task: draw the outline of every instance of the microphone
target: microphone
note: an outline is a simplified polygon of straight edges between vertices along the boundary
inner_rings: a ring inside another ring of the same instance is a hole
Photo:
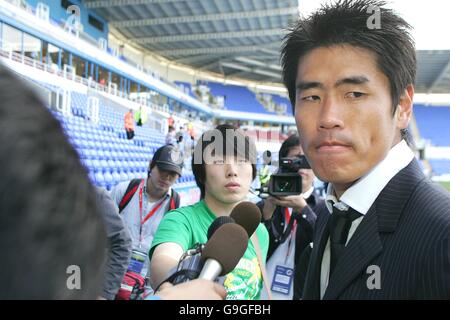
[[[261,213],[259,208],[254,203],[247,201],[243,201],[245,202],[241,202],[234,207],[230,215],[230,216],[236,223],[244,228],[247,232],[249,238],[251,237],[261,222]]]
[[[215,233],[218,228],[225,224],[229,223],[233,223],[235,222],[234,219],[228,216],[220,216],[213,221],[208,229],[207,234],[207,239],[209,240],[214,233]]]
[[[169,279],[171,279],[172,284],[176,285],[181,283],[195,279],[199,276],[203,266],[203,262],[201,258],[202,252],[204,250],[205,244],[198,243],[192,248],[186,251],[180,259],[179,263],[177,268]],[[228,216],[220,216],[213,221],[208,229],[207,234],[207,239],[210,240],[218,229],[225,224],[233,223],[234,225],[234,220]]]
[[[205,245],[204,249],[202,250],[201,259],[203,261],[204,265],[198,278],[214,281],[217,277],[226,275],[235,268],[239,261],[246,251],[248,244],[248,238],[246,230],[238,224],[232,223],[226,223],[218,228]]]

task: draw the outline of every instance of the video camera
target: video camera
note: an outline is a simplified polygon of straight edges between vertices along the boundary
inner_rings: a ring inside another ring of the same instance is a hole
[[[268,186],[260,188],[260,196],[265,193],[274,196],[282,196],[297,195],[302,193],[302,179],[298,172],[299,169],[309,169],[311,168],[305,156],[301,155],[302,156],[292,157],[280,158],[279,163],[279,170],[276,174],[272,174],[269,181]]]
[[[172,277],[171,281],[174,285],[193,280],[197,278],[202,270],[203,264],[201,261],[201,254],[203,250],[205,245],[199,243],[194,246],[194,248],[186,251],[180,259],[179,263],[175,272]]]

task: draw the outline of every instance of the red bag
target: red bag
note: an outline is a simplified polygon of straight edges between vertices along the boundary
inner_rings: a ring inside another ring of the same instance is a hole
[[[116,300],[137,300],[144,293],[145,289],[145,279],[141,275],[131,271],[127,271],[122,281],[121,286],[116,296]]]

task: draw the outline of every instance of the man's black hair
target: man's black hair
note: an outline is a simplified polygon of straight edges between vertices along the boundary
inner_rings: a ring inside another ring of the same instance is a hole
[[[205,168],[206,163],[204,157],[205,149],[210,145],[218,141],[214,139],[209,140],[205,138],[208,134],[215,133],[219,134],[222,138],[223,142],[222,146],[218,146],[213,149],[223,155],[234,156],[240,156],[251,162],[252,168],[252,178],[256,178],[256,147],[253,141],[240,130],[234,126],[227,124],[222,124],[213,129],[205,132],[199,139],[194,149],[194,153],[192,157],[192,169],[197,185],[201,192],[201,199],[204,199],[205,195],[205,181],[206,177]],[[226,150],[227,142],[231,142],[233,146],[233,150]],[[243,145],[239,145],[239,141],[244,141]],[[228,153],[233,152],[233,155]]]
[[[296,88],[295,88],[298,66],[304,56],[316,48],[338,45],[348,45],[367,49],[375,55],[378,68],[389,79],[393,113],[394,115],[401,96],[409,85],[414,85],[416,73],[416,56],[414,43],[409,33],[410,25],[403,19],[394,13],[391,9],[383,8],[385,1],[371,0],[339,0],[333,4],[325,4],[317,11],[305,19],[299,19],[285,37],[281,51],[281,58],[283,81],[288,91],[291,104],[295,114]],[[380,10],[380,28],[369,28],[371,17],[376,12],[370,9]],[[409,138],[406,129],[401,131],[404,138]]]
[[[59,123],[43,105],[28,87],[0,65],[0,138],[0,167],[2,171],[0,182],[0,242],[1,262],[0,281],[2,288],[0,292],[0,299],[94,299],[100,294],[106,246],[106,241],[103,221],[95,202],[95,192],[88,179],[87,172],[82,166],[74,149],[69,143]],[[80,288],[76,279],[79,274]]]
[[[290,136],[289,136],[282,144],[279,150],[279,158],[282,158],[287,157],[288,154],[291,148],[295,147],[300,146],[300,138],[298,134],[294,134]]]

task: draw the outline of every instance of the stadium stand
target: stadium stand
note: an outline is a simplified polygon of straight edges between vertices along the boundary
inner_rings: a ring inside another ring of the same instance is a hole
[[[438,176],[450,174],[450,160],[442,159],[431,159],[429,160],[431,167],[432,165],[433,174]]]
[[[214,96],[225,96],[225,105],[226,109],[234,111],[240,111],[263,114],[272,114],[266,110],[256,98],[256,95],[246,87],[239,86],[233,85],[225,85],[220,83],[212,82],[207,82],[207,84],[210,89],[211,94]]]
[[[272,100],[278,105],[285,105],[286,107],[286,115],[292,115],[292,107],[290,102],[287,98],[277,95],[273,94],[272,96]]]
[[[123,115],[107,106],[101,104],[99,109],[100,121],[96,124],[86,118],[86,105],[88,97],[82,93],[72,92],[72,110],[73,116],[65,116],[61,113],[56,111],[51,112],[61,123],[70,141],[75,147],[82,161],[89,173],[89,177],[94,184],[109,189],[118,183],[136,178],[144,178],[147,174],[148,163],[158,147],[164,144],[164,135],[153,129],[146,127],[136,127],[136,137],[132,140],[128,140],[123,129]],[[194,179],[192,173],[186,171],[174,187],[179,188],[193,183]]]
[[[190,83],[186,82],[178,81],[174,81],[175,85],[182,91],[187,94],[196,99],[198,99],[196,95],[194,93],[192,89],[192,87]]]
[[[450,146],[450,125],[449,121],[450,117],[450,107],[432,107],[420,105],[414,105],[414,111],[419,130],[422,138],[429,140],[435,146]]]

